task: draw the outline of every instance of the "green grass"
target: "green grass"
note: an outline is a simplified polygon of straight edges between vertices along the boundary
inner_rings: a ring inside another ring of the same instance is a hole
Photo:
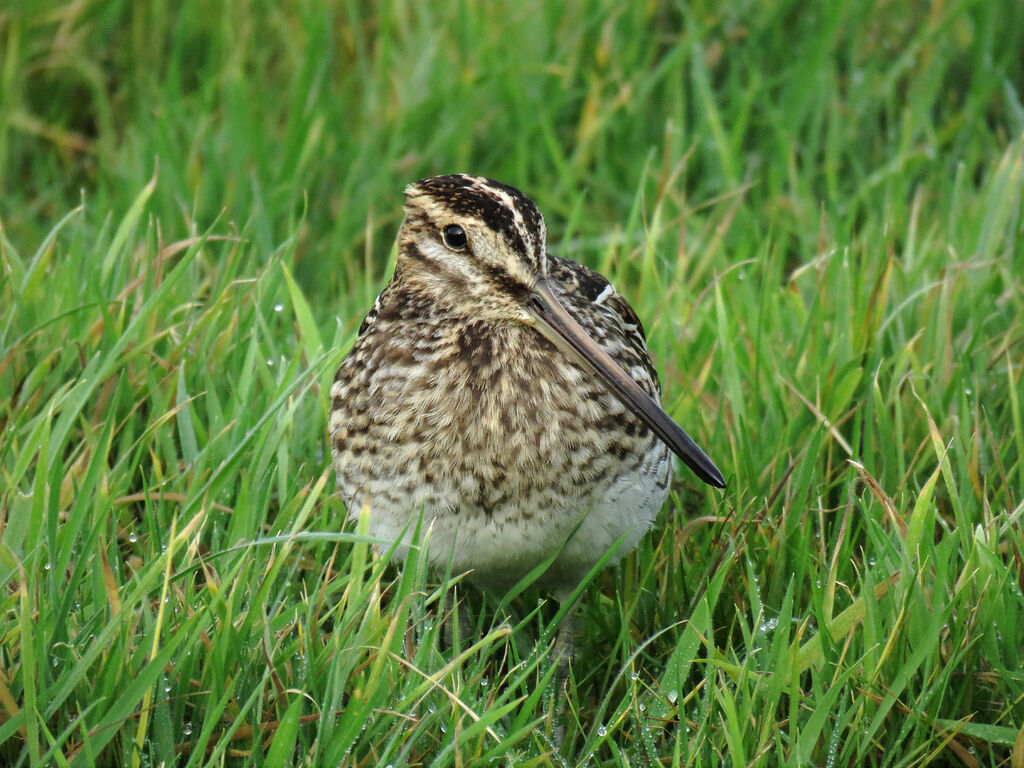
[[[274,3],[176,4],[83,1],[9,4],[0,11],[0,690],[0,765],[307,765],[1021,766],[1024,762],[1024,202],[1024,9],[1015,1],[875,2],[600,3]],[[491,175],[525,189],[546,213],[552,250],[604,270],[638,309],[664,381],[667,409],[708,449],[729,480],[719,493],[681,472],[671,503],[633,557],[596,575],[584,593],[562,755],[552,753],[550,649],[556,609],[528,592],[498,610],[469,594],[473,631],[449,649],[440,618],[452,611],[446,592],[414,557],[402,573],[377,556],[332,493],[325,397],[333,371],[386,276],[405,182],[454,169]]]

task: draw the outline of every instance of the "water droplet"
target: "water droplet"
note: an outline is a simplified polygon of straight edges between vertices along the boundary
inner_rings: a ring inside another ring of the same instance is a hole
[[[134,531],[129,534],[128,539],[130,543],[136,543],[138,540],[137,534]]]
[[[602,725],[598,727],[597,732],[599,737],[605,737],[607,734],[607,730],[606,726]]]
[[[776,629],[778,625],[778,618],[770,618],[760,624],[759,630],[764,633],[770,632]]]
[[[268,367],[272,367],[274,366],[274,362],[273,360],[268,358],[266,362],[266,363]]]
[[[273,308],[275,312],[279,312],[278,313],[282,311],[284,307],[284,305],[280,303],[276,304],[275,304]]]
[[[192,726],[191,722],[186,720],[183,725],[183,734],[186,736],[190,736],[192,733]]]
[[[51,562],[47,561],[44,565],[44,570],[49,571],[51,570],[52,566]]]

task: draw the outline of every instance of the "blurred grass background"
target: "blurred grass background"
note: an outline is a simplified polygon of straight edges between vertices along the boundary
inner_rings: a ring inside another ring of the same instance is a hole
[[[11,765],[979,765],[1024,766],[1024,421],[1020,411],[1024,299],[1021,192],[1024,187],[1024,5],[1007,0],[672,3],[172,3],[12,1],[0,8],[0,577],[0,762]],[[554,610],[525,600],[479,615],[472,643],[446,650],[437,616],[449,609],[443,588],[414,561],[401,575],[374,556],[331,494],[324,387],[386,276],[406,182],[451,170],[490,175],[524,189],[546,213],[551,249],[605,271],[638,309],[664,380],[667,407],[726,471],[728,490],[710,493],[683,473],[661,523],[631,559],[599,576],[586,592],[562,750],[553,746],[549,649]]]

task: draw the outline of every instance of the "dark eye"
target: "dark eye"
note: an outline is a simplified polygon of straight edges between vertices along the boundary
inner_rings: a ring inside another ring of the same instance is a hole
[[[463,250],[467,244],[467,237],[465,232],[461,226],[455,224],[451,224],[444,227],[442,231],[442,236],[444,244],[450,249],[456,251]]]

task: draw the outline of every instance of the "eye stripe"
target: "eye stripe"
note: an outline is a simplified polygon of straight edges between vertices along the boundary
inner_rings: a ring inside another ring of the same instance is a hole
[[[529,291],[527,287],[520,282],[510,277],[507,271],[498,267],[478,262],[477,267],[483,271],[491,285],[502,292],[512,296],[525,299]]]

